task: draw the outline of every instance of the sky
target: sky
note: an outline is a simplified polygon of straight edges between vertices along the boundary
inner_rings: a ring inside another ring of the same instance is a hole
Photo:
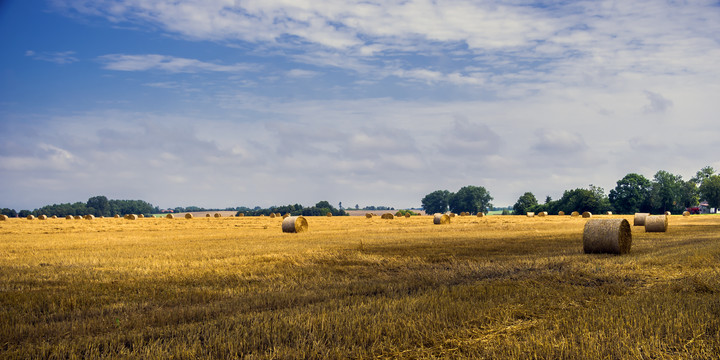
[[[540,199],[561,197],[563,191],[593,184],[609,192],[624,175],[634,172],[650,178],[660,169],[689,178],[705,165],[720,169],[720,1],[697,0],[578,1],[356,0],[0,0],[0,207],[31,210],[49,204],[82,201],[101,194],[111,199],[141,199],[160,207],[195,206],[214,208],[300,204],[309,207],[322,200],[347,207],[364,206],[420,207],[422,197],[435,190],[456,191],[467,185],[482,186],[490,192],[495,206],[510,206],[527,190]]]

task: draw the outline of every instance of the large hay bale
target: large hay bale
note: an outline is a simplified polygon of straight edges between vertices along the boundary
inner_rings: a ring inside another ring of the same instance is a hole
[[[576,211],[573,211],[571,214],[572,217],[576,217],[580,216],[580,213]]]
[[[632,235],[629,223],[626,219],[591,219],[585,225],[583,235],[583,249],[585,253],[599,253],[624,254],[629,252],[632,244]]]
[[[39,215],[38,218],[40,220],[47,220],[47,216],[43,214],[41,215]]]
[[[535,215],[535,213],[533,212],[527,212],[526,215],[528,217],[534,217]]]
[[[434,215],[433,223],[436,224],[450,224],[451,220],[450,216],[446,214],[436,213]]]
[[[33,215],[29,215],[25,218],[28,220],[34,220],[35,218],[35,216]]]
[[[4,214],[0,214],[0,221],[6,221],[8,218],[8,216]]]
[[[85,214],[84,219],[89,220],[94,220],[95,218],[95,216],[90,214],[87,215],[86,216]]]
[[[142,216],[142,213],[141,215],[129,214],[128,214],[126,219],[129,220],[136,220]]]
[[[382,219],[394,219],[394,218],[393,214],[389,213],[386,213],[381,216]]]
[[[371,213],[366,213],[365,215],[366,219],[367,217],[368,219],[373,217],[373,214]]]
[[[306,220],[303,216],[291,216],[284,219],[282,223],[282,231],[286,233],[297,233],[309,230],[308,229],[308,224]]]
[[[634,221],[633,226],[643,226],[645,225],[646,217],[650,215],[649,213],[635,213],[634,216]]]
[[[174,214],[167,214],[165,217],[168,219],[174,219]]]
[[[215,213],[214,216],[215,218],[219,218],[223,216],[219,213]]]
[[[588,211],[586,211],[582,213],[582,217],[585,218],[590,218],[592,217],[592,213]]]
[[[668,228],[668,215],[650,215],[645,218],[645,232],[666,232]]]
[[[560,216],[564,216],[565,214],[565,212],[563,211],[559,211],[558,214]]]
[[[185,216],[186,219],[193,219],[193,215],[190,213],[186,213]]]
[[[683,216],[690,216],[690,212],[688,211],[684,211],[683,214]]]

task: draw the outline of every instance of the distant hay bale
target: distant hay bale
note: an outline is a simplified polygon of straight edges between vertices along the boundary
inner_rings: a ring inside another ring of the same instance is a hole
[[[210,218],[211,216],[208,212],[205,216],[206,218]]]
[[[145,217],[144,214],[140,214],[136,216],[139,218],[144,218]]]
[[[57,215],[54,215],[50,218],[53,219],[57,219],[58,218]]]
[[[373,214],[371,213],[366,213],[365,216],[367,218],[372,218],[373,216]]]
[[[172,214],[167,214],[165,217],[168,219],[174,219],[174,215]]]
[[[612,211],[608,211],[607,210],[606,215],[613,215],[613,212]]]
[[[270,213],[269,217],[271,218],[275,218],[276,217],[275,213]]]
[[[563,211],[559,211],[558,214],[558,216],[564,216],[565,214],[565,212]]]
[[[650,215],[649,213],[635,213],[634,216],[634,221],[633,226],[643,226],[645,225],[646,217]]]
[[[533,212],[527,212],[526,215],[528,217],[534,217],[535,215],[535,213]]]
[[[386,213],[381,216],[382,219],[394,219],[394,218],[393,214],[389,213]]]
[[[306,220],[303,216],[291,216],[284,219],[282,223],[282,231],[286,233],[297,233],[309,230],[308,229],[308,224]]]
[[[43,214],[44,215],[39,215],[38,218],[40,220],[47,220],[47,216]]]
[[[582,213],[582,217],[585,218],[590,218],[592,217],[592,213],[588,211],[586,211]]]
[[[262,217],[265,217],[265,214],[261,214],[258,216]]]
[[[645,218],[645,232],[666,232],[668,228],[668,215],[650,215]]]
[[[328,217],[332,217],[333,216],[331,212],[327,212],[326,215]]]
[[[79,215],[78,215],[74,216],[75,221],[76,220],[80,220],[84,218],[83,217]]]
[[[451,212],[450,211],[449,215],[451,218],[456,216],[456,214]]]
[[[35,216],[33,215],[29,215],[25,218],[28,220],[34,220],[35,218]]]
[[[671,213],[670,211],[666,211],[664,214],[668,216],[672,214]]]
[[[86,220],[94,220],[95,218],[95,216],[93,215],[87,214],[89,215],[85,215],[84,218]]]
[[[542,212],[537,213],[537,216],[542,217],[544,217],[548,215],[548,212],[544,211]]]
[[[185,215],[185,219],[193,219],[193,215],[190,213],[186,213]]]
[[[290,216],[290,213],[287,213],[282,216],[283,218],[284,219]]]
[[[0,221],[6,221],[8,218],[8,216],[4,214],[0,214]]]
[[[128,214],[126,218],[128,220],[137,220],[137,219],[142,217],[144,215],[140,214],[142,215],[130,214]]]
[[[68,215],[64,218],[67,220],[71,220],[74,219],[74,216],[70,215]]]
[[[243,217],[246,215],[243,213],[238,213],[237,216],[239,217]]]
[[[411,217],[411,215],[408,211],[404,216],[407,218]]]
[[[115,214],[114,217],[115,218],[120,218],[120,215],[119,214]]]
[[[434,215],[433,223],[436,224],[450,224],[451,219],[449,215],[446,214],[436,213]]]
[[[482,212],[478,212],[477,217],[483,217],[486,215]]]
[[[690,216],[690,212],[688,211],[684,211],[683,214],[683,216]]]
[[[397,211],[394,216],[399,217],[403,216],[403,213],[401,211]]]
[[[219,218],[223,216],[219,213],[215,213],[214,216],[215,218]]]
[[[576,217],[580,216],[580,213],[576,211],[573,211],[571,214],[572,217]]]
[[[626,219],[591,219],[585,225],[583,235],[583,249],[585,254],[596,253],[625,254],[629,252],[632,244],[632,235],[629,223]]]

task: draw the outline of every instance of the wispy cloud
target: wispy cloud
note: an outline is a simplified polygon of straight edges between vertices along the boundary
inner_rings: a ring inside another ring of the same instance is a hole
[[[98,59],[105,64],[105,69],[121,71],[141,71],[158,70],[173,73],[221,72],[243,72],[257,69],[257,65],[241,64],[225,65],[201,61],[200,60],[153,54],[136,55],[116,54],[110,54],[99,57]]]
[[[52,62],[58,64],[68,64],[73,63],[79,61],[79,59],[73,55],[75,55],[75,51],[49,52],[38,52],[31,50],[27,50],[24,55],[34,59],[43,61]]]

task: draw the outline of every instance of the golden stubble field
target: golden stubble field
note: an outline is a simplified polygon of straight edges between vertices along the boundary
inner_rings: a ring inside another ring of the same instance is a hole
[[[177,219],[9,220],[0,222],[0,358],[181,358],[469,358],[636,359],[717,358],[720,351],[720,215],[685,217],[672,215],[668,233],[645,233],[642,227],[633,227],[632,251],[624,256],[583,254],[582,233],[586,219],[554,216],[530,218],[522,216],[454,217],[450,225],[433,225],[431,216],[384,220],[377,217],[308,217],[309,232],[294,234],[281,233],[281,218],[258,217]]]

